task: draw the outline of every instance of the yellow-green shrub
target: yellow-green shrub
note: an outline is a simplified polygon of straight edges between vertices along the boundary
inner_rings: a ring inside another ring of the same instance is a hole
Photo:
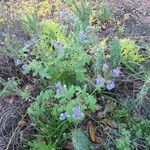
[[[133,40],[129,39],[121,39],[120,41],[121,49],[122,57],[126,60],[138,62],[141,62],[145,60],[145,58],[139,54],[140,46],[137,45]]]
[[[66,36],[64,32],[60,29],[60,24],[56,22],[47,20],[43,20],[41,23],[43,28],[42,29],[42,35],[45,41],[45,43],[50,44],[51,44],[52,40],[58,41],[63,43],[63,45],[65,45],[69,43],[70,41]]]

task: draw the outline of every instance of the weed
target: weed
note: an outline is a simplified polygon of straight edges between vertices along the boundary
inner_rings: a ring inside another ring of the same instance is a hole
[[[111,9],[110,8],[109,4],[107,3],[102,2],[99,7],[98,18],[100,20],[102,21],[100,22],[107,22],[112,20],[113,18],[113,13]]]
[[[110,58],[111,56],[111,63],[113,67],[116,67],[120,64],[121,60],[121,49],[120,44],[118,39],[113,39],[111,45]]]

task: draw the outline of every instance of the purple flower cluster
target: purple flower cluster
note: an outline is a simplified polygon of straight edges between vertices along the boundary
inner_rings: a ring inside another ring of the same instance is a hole
[[[55,85],[56,89],[56,94],[58,94],[59,95],[64,93],[67,92],[67,87],[64,85],[62,86],[61,82],[57,82]]]
[[[73,118],[79,120],[83,118],[84,116],[85,115],[81,112],[80,107],[78,104],[77,106],[72,109],[73,114],[72,115]],[[66,119],[70,116],[67,112],[63,112],[64,113],[61,113],[59,118],[61,119],[59,120],[65,121],[63,120],[68,120]]]
[[[99,87],[105,87],[105,83],[106,85],[107,90],[111,90],[115,88],[115,82],[114,81],[109,79],[107,80],[105,80],[105,78],[99,75],[98,75],[96,79],[96,85]],[[102,70],[105,72],[108,72],[108,74],[111,73],[111,76],[114,77],[119,77],[119,76],[121,73],[121,71],[119,67],[116,68],[111,71],[110,69],[109,71],[109,66],[106,62],[105,64],[104,62]]]
[[[106,87],[108,90],[112,90],[115,86],[115,85],[114,81],[110,80],[106,81],[102,76],[98,76],[96,79],[96,85],[99,87],[104,87],[105,85],[105,83],[107,83]]]

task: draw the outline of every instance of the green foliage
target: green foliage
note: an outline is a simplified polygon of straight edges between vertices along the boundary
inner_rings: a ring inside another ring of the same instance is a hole
[[[72,137],[73,145],[75,149],[76,150],[91,150],[92,148],[92,146],[90,142],[85,134],[82,130],[78,129],[77,130],[73,130],[72,133]]]
[[[69,134],[68,134],[73,126],[71,125],[67,122],[63,122],[57,119],[57,118],[50,115],[50,112],[46,112],[46,114],[41,116],[40,119],[35,118],[37,119],[34,121],[36,122],[36,126],[38,129],[39,133],[36,137],[36,139],[29,143],[29,147],[30,146],[33,148],[31,149],[36,149],[38,150],[43,147],[47,148],[51,148],[51,150],[53,149],[58,150],[56,149],[61,149],[62,143],[63,143],[69,138]],[[47,144],[46,145],[44,141],[46,141]],[[41,149],[44,150],[46,149]]]
[[[37,118],[42,116],[46,111],[46,102],[49,100],[53,97],[53,92],[50,90],[45,90],[47,91],[42,92],[44,91],[41,92],[39,96],[38,96],[36,100],[28,110],[28,113],[34,117]]]
[[[90,58],[86,52],[84,50],[82,45],[79,45],[79,43],[72,43],[63,49],[62,57],[60,59],[57,53],[57,51],[51,51],[47,50],[46,52],[46,46],[43,53],[43,51],[41,51],[41,47],[38,46],[36,50],[36,51],[33,52],[33,55],[39,56],[39,59],[41,60],[32,60],[29,65],[30,70],[32,71],[34,76],[37,75],[39,75],[42,79],[44,78],[51,79],[54,81],[58,81],[60,80],[66,83],[70,82],[73,80],[83,81],[84,80],[86,71],[87,71],[86,66],[89,62]]]
[[[121,137],[117,139],[116,140],[116,146],[118,150],[131,150],[131,134],[128,130],[122,129],[121,129],[120,133],[122,134],[120,135]]]
[[[31,143],[30,141],[29,145],[32,147],[29,149],[34,150],[55,150],[55,147],[53,145],[49,144],[48,145],[43,142],[39,141],[34,141]]]
[[[118,32],[120,36],[123,36],[125,32],[125,26],[120,24],[117,24],[117,26]]]
[[[5,38],[5,47],[0,49],[3,53],[14,58],[14,60],[17,58],[21,59],[22,64],[17,66],[17,69],[27,77],[34,80],[38,81],[40,86],[40,94],[36,97],[32,97],[30,86],[26,86],[26,88],[19,88],[20,84],[15,79],[1,82],[2,91],[0,93],[0,97],[16,94],[25,100],[31,99],[33,101],[28,111],[28,113],[38,131],[38,132],[34,140],[29,144],[33,150],[62,149],[62,144],[72,139],[74,148],[77,150],[89,150],[93,148],[86,135],[82,130],[74,129],[81,122],[84,117],[87,117],[87,113],[96,111],[96,103],[102,96],[106,97],[111,94],[115,97],[114,92],[104,91],[95,85],[95,75],[102,75],[105,81],[105,85],[107,85],[109,80],[113,80],[117,79],[113,75],[113,70],[127,61],[130,68],[130,73],[135,75],[140,74],[140,77],[145,80],[145,82],[136,98],[132,103],[130,100],[123,104],[119,100],[111,103],[112,96],[109,102],[104,104],[104,111],[109,114],[105,116],[107,121],[107,117],[113,122],[115,122],[116,128],[110,127],[109,133],[105,130],[109,138],[116,142],[114,149],[123,150],[137,149],[138,143],[141,139],[146,141],[146,147],[150,146],[149,142],[150,138],[149,132],[150,130],[150,120],[142,119],[141,118],[146,116],[139,112],[145,108],[143,111],[149,114],[148,110],[149,102],[147,96],[150,90],[149,85],[150,80],[149,75],[145,78],[145,72],[149,72],[138,62],[143,62],[146,58],[140,55],[140,47],[133,41],[129,39],[118,40],[117,38],[113,39],[110,46],[110,70],[108,71],[102,71],[104,62],[107,61],[107,50],[106,41],[108,41],[109,37],[100,41],[102,41],[99,45],[99,35],[96,27],[90,26],[89,19],[92,11],[90,2],[85,0],[78,1],[72,0],[65,1],[76,16],[70,16],[72,17],[76,17],[71,26],[64,22],[64,24],[54,21],[46,20],[40,21],[36,12],[32,15],[22,16],[22,26],[25,32],[33,39],[24,47],[22,47],[18,40],[13,37],[7,36]],[[101,3],[98,15],[99,20],[103,23],[106,23],[113,19],[113,13],[108,4],[106,3]],[[79,105],[83,116],[79,119],[73,118],[74,114],[73,109]],[[57,92],[56,82],[60,81],[65,91],[61,93]],[[119,33],[123,34],[124,30],[124,26],[118,26]],[[61,119],[60,115],[65,113],[67,114],[67,119]],[[140,118],[133,117],[133,112],[135,116],[135,112],[141,115]],[[23,69],[22,65],[24,65],[27,64],[27,69]],[[141,66],[144,71],[139,72]],[[133,108],[135,108],[140,111],[134,111]],[[107,122],[103,125],[108,127]],[[43,4],[47,6],[47,1]],[[80,32],[83,31],[82,38]],[[58,42],[56,47],[54,42]],[[130,61],[135,62],[130,65]],[[72,131],[72,135],[68,134]],[[92,88],[89,91],[88,87]],[[101,119],[102,123],[104,118]],[[112,136],[110,133],[112,130]],[[122,72],[122,77],[124,77]],[[119,82],[115,85],[117,86]]]
[[[61,42],[65,45],[71,42],[71,40],[66,36],[64,31],[60,29],[62,28],[61,27],[62,25],[56,22],[47,20],[45,20],[41,22],[42,29],[41,30],[41,34],[40,36],[42,37],[40,37],[43,41],[44,42],[50,47],[51,47],[51,42],[54,40],[57,41]],[[51,48],[49,49],[52,50]]]
[[[110,54],[112,67],[116,67],[120,64],[121,60],[121,49],[120,44],[118,39],[113,39],[111,45],[111,49]]]
[[[19,92],[17,91],[19,91],[18,87],[18,83],[13,79],[9,79],[8,81],[0,80],[0,85],[2,85],[2,90],[0,92],[0,97],[9,96],[13,94],[14,93],[18,94]]]
[[[94,61],[94,67],[96,74],[101,74],[102,66],[103,68],[104,57],[104,53],[103,49],[99,48],[101,49],[97,49],[97,51],[95,53],[95,61],[94,59],[95,63]]]
[[[137,97],[134,103],[134,105],[135,111],[136,111],[142,115],[147,118],[150,118],[150,114],[149,110],[150,106],[149,101],[148,94],[150,91],[150,77],[149,73],[146,77],[145,81],[142,87],[141,88],[141,89],[137,95]]]
[[[11,58],[16,58],[20,56],[19,50],[20,50],[22,46],[20,42],[17,38],[16,36],[12,35],[6,35],[8,34],[4,35],[4,43],[5,43],[3,47],[0,47],[0,52],[1,54],[5,54],[5,55],[10,57]]]
[[[99,7],[98,17],[100,21],[101,20],[103,22],[107,22],[113,19],[113,12],[110,8],[109,4],[105,2],[102,2]]]
[[[56,95],[56,98],[59,98],[59,104],[58,104],[54,107],[53,108],[53,112],[56,116],[56,114],[60,114],[61,112],[66,111],[71,115],[72,115],[72,111],[73,107],[78,106],[76,105],[80,105],[81,106],[81,110],[84,110],[89,109],[94,112],[96,109],[96,101],[95,97],[91,95],[86,92],[86,89],[82,89],[79,87],[71,86],[66,93],[59,96],[60,95]],[[70,121],[72,121],[72,118],[70,118]],[[72,97],[75,96],[75,98]]]
[[[25,100],[29,100],[30,96],[30,87],[28,86],[26,86],[24,90],[19,92],[19,96],[23,99]]]
[[[23,30],[29,35],[32,37],[38,37],[40,35],[41,27],[39,20],[39,18],[37,12],[34,12],[31,16],[30,14],[22,15],[21,17]]]
[[[39,117],[38,118],[45,114],[47,112],[49,112],[54,116],[59,119],[60,113],[64,112],[64,111],[68,112],[68,114],[72,115],[72,108],[80,104],[81,108],[81,110],[89,109],[93,111],[93,113],[96,109],[96,101],[95,97],[87,93],[85,88],[83,91],[80,87],[76,87],[72,85],[68,88],[67,92],[64,93],[59,95],[54,93],[54,91],[50,90],[46,90],[45,92],[41,92],[39,96],[38,96],[36,100],[28,110],[29,114],[30,114],[35,117]],[[73,121],[75,121],[71,118],[68,120]],[[48,103],[52,105],[49,108]],[[73,98],[74,97],[76,98]]]
[[[82,30],[85,31],[87,30],[85,29],[89,26],[89,22],[91,13],[91,6],[90,2],[89,2],[86,0],[79,0],[81,1],[72,0],[66,1],[68,0],[62,0],[67,4],[69,4],[67,5],[71,8],[78,18],[82,25]]]

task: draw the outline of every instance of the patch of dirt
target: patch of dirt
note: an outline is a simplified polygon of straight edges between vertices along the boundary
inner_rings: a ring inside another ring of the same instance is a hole
[[[30,139],[32,135],[32,133],[35,133],[35,129],[30,125],[30,122],[28,117],[26,113],[26,111],[29,106],[29,104],[24,101],[20,99],[16,96],[12,96],[10,97],[6,97],[0,100],[0,150],[5,150],[3,149],[12,150],[21,150],[23,145],[26,141],[26,139]]]
[[[11,78],[15,76],[16,70],[15,66],[12,59],[8,57],[5,55],[0,55],[0,78],[7,80],[9,78]]]
[[[138,40],[138,41],[142,47],[150,46],[150,1],[148,0],[107,0],[113,8],[114,8],[115,12],[116,19],[120,20],[125,26],[126,30],[125,29],[125,34],[124,36],[128,38],[132,38]],[[124,18],[125,15],[128,15],[127,19]]]

